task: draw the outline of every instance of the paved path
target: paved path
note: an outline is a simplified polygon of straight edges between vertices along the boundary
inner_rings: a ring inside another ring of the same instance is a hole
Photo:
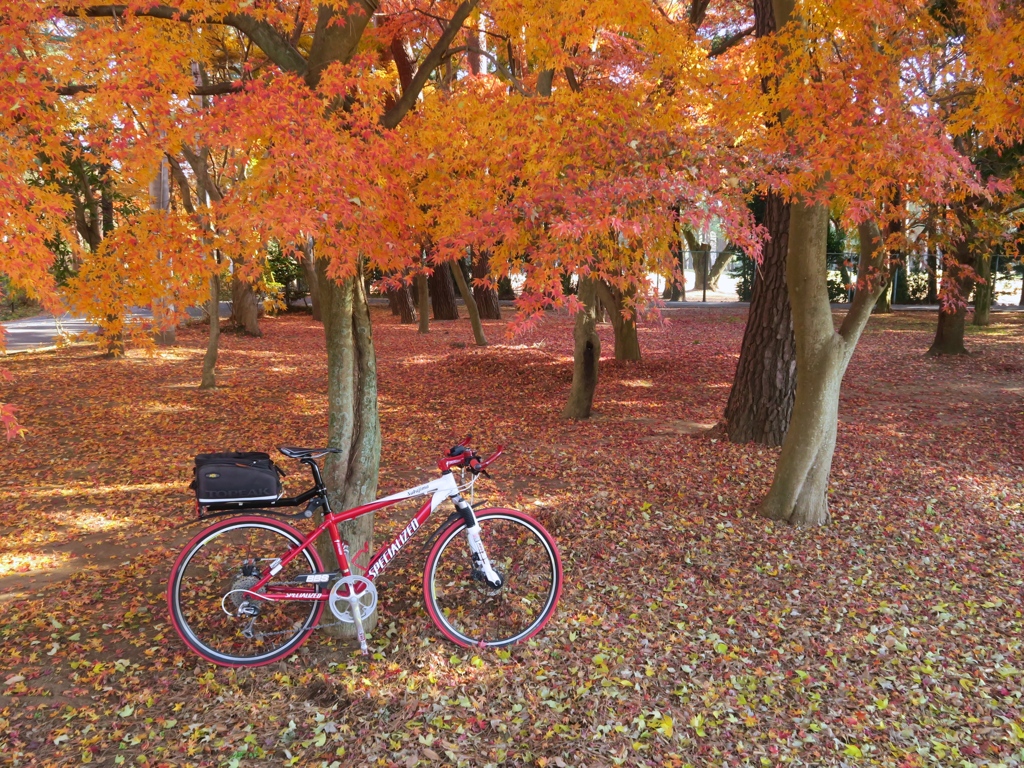
[[[58,338],[96,331],[98,326],[66,313],[59,317],[44,315],[2,323],[7,332],[6,339],[6,349],[8,353],[53,346]],[[706,302],[696,301],[663,301],[663,309],[720,309],[730,307],[749,307],[749,302],[715,300]],[[938,312],[938,305],[893,305],[893,311],[924,312]],[[994,305],[990,312],[1024,312],[1024,306],[1012,305]],[[220,314],[222,318],[230,316],[231,302],[220,302]],[[150,317],[152,313],[147,309],[135,309],[132,316],[141,318]],[[202,317],[202,310],[198,308],[189,309],[190,317]],[[370,301],[374,304],[386,305],[388,300],[374,297]],[[833,308],[841,310],[848,308],[847,304],[832,304]],[[502,302],[502,304],[511,306],[512,302]]]
[[[82,333],[95,332],[99,327],[82,318],[74,317],[68,313],[57,317],[46,314],[3,323],[6,334],[6,349],[7,353],[43,348],[55,345],[60,338],[69,338]],[[137,308],[132,311],[132,317],[144,318],[152,317],[150,309]],[[220,317],[230,317],[231,302],[220,302]],[[203,312],[199,307],[188,310],[190,316],[197,318],[202,316]]]

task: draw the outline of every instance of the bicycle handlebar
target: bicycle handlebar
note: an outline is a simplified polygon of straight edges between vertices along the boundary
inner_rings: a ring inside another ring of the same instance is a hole
[[[453,467],[460,466],[467,468],[476,475],[483,472],[485,468],[503,454],[503,446],[499,446],[487,459],[483,460],[473,449],[468,446],[469,435],[465,440],[453,447],[446,456],[438,460],[437,465],[442,472],[450,471]]]

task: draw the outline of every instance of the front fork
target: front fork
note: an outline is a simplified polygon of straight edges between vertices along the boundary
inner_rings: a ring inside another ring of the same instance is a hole
[[[476,519],[475,514],[471,506],[460,494],[451,497],[456,507],[463,516],[467,527],[466,534],[474,566],[474,571],[482,575],[493,589],[500,589],[503,585],[503,579],[494,569],[487,555],[480,533],[480,527]]]

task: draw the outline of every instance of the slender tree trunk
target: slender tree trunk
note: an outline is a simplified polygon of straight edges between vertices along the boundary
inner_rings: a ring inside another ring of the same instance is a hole
[[[477,306],[464,275],[460,263],[452,262],[450,266],[453,277],[465,304],[468,312],[475,340],[477,346],[487,346],[487,340],[484,334]]]
[[[957,244],[955,257],[946,256],[943,273],[943,285],[948,280],[951,284],[948,293],[959,300],[952,302],[943,302],[940,306],[935,337],[931,346],[926,354],[930,356],[953,355],[967,355],[964,340],[966,313],[965,301],[973,286],[973,280],[963,268],[970,263],[970,235],[966,235]]]
[[[1024,270],[1022,270],[1021,295],[1018,304],[1020,306],[1024,306]]]
[[[615,343],[615,359],[621,361],[641,361],[641,352],[638,339],[635,315],[627,319],[623,314],[624,302],[624,296],[618,289],[614,289],[602,281],[597,281],[596,288],[598,297],[607,310],[609,319],[613,327]]]
[[[575,318],[574,335],[574,368],[571,389],[562,417],[568,419],[586,419],[591,415],[592,405],[597,383],[601,346],[596,330],[596,279],[587,277],[580,277],[578,285],[578,297],[582,305]]]
[[[473,289],[473,295],[481,319],[501,320],[501,315],[497,292],[492,288],[474,284]],[[472,272],[474,279],[481,279],[487,277],[489,273],[489,255],[485,252],[481,252],[475,259]]]
[[[436,264],[428,280],[434,320],[459,320],[459,315],[455,297],[455,287],[450,269],[444,264]]]
[[[263,337],[258,322],[258,297],[252,285],[242,279],[236,274],[232,281],[232,305],[231,320],[235,326],[243,331],[247,335],[255,337]]]
[[[797,351],[797,387],[791,423],[786,435],[769,492],[761,507],[762,516],[800,526],[822,525],[829,522],[827,489],[836,439],[841,382],[853,351],[882,286],[863,284],[839,331],[835,331],[827,289],[826,247],[829,215],[827,206],[792,203],[787,261],[787,277]],[[881,235],[873,222],[860,227],[862,275],[871,275],[885,259]]]
[[[219,307],[220,301],[220,273],[214,273],[210,278],[210,297],[208,303],[208,311],[210,324],[207,351],[204,356],[200,389],[211,389],[216,387],[216,377],[215,372],[219,349],[220,325]]]
[[[400,320],[401,324],[412,324],[416,322],[416,314],[412,294],[408,285],[404,284],[395,291]]]
[[[303,247],[303,256],[302,265],[304,277],[309,292],[312,310],[312,318],[316,321],[322,321],[321,304],[318,278],[315,263],[315,245],[313,237],[308,237]]]
[[[978,253],[975,262],[975,270],[981,280],[975,284],[974,307],[972,322],[973,326],[986,326],[990,324],[990,311],[993,299],[993,275],[991,255],[987,253]]]
[[[425,334],[429,333],[429,324],[430,304],[428,284],[428,279],[424,273],[418,273],[415,278],[415,283],[417,288],[419,323],[419,333]]]
[[[930,304],[938,303],[937,277],[938,261],[936,252],[933,248],[929,248],[927,255],[927,293],[925,303]]]
[[[342,453],[329,455],[324,463],[324,476],[333,510],[340,511],[374,500],[377,491],[381,437],[377,404],[377,375],[368,304],[361,279],[357,276],[338,283],[326,276],[326,263],[321,258],[317,263],[317,274],[320,284],[327,352],[328,386],[328,445],[342,449]],[[343,539],[349,546],[352,572],[359,575],[364,574],[372,548],[373,513],[340,525]],[[329,537],[323,536],[318,542],[318,549],[325,563],[337,563]],[[345,637],[354,636],[354,625],[343,625],[340,629]],[[375,622],[374,616],[365,628],[369,632]]]
[[[890,279],[879,296],[872,311],[876,314],[892,314],[891,301],[891,288],[892,280]]]
[[[753,284],[751,301],[738,364],[725,413],[729,440],[738,443],[754,442],[770,446],[781,446],[789,428],[795,397],[797,377],[796,348],[787,282],[786,262],[789,238],[790,206],[779,193],[769,192],[765,198],[765,225],[770,239],[764,244],[762,263],[755,267],[762,277]]]
[[[716,257],[710,269],[707,280],[708,291],[717,291],[719,282],[722,275],[735,254],[730,250],[722,250]]]

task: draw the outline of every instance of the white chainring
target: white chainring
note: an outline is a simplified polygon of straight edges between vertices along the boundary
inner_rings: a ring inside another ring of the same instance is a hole
[[[358,601],[360,608],[360,618],[364,623],[372,615],[376,608],[378,600],[377,590],[370,580],[361,576],[350,576],[340,578],[334,585],[331,591],[328,602],[331,611],[338,620],[350,624],[354,623],[349,596],[352,590],[362,590],[358,594]]]

